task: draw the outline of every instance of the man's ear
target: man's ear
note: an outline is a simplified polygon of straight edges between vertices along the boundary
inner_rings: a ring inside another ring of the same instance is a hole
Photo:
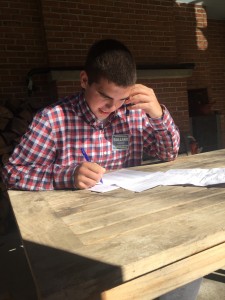
[[[86,88],[88,84],[88,77],[86,72],[85,71],[81,71],[80,74],[80,78],[81,86],[83,89],[87,89]]]

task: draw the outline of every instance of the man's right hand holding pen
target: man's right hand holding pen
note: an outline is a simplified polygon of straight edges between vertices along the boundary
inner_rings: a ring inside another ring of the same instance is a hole
[[[95,186],[101,179],[106,170],[102,167],[96,163],[92,162],[83,162],[76,168],[74,176],[76,189],[77,188],[80,189],[86,189]]]

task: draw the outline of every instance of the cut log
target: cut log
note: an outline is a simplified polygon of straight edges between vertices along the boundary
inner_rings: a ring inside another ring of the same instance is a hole
[[[3,131],[6,127],[9,122],[9,120],[13,118],[14,116],[12,112],[8,109],[5,107],[0,105],[0,130]]]
[[[0,148],[5,147],[6,146],[6,142],[4,138],[0,135]]]
[[[17,117],[13,118],[11,123],[10,125],[12,132],[19,134],[20,136],[24,134],[28,127],[28,123],[24,120]]]
[[[10,145],[11,146],[7,146],[0,148],[0,155],[6,154],[7,153],[11,153],[12,152],[14,147]]]
[[[7,108],[3,106],[0,106],[0,118],[11,119],[14,117],[14,114]]]
[[[24,120],[29,124],[32,120],[34,115],[30,110],[26,109],[22,110],[18,115],[18,117]]]
[[[1,133],[1,137],[5,140],[5,144],[7,145],[11,145],[14,140],[18,137],[18,134],[14,132],[10,131],[6,131]]]
[[[0,117],[0,129],[1,131],[5,130],[5,129],[9,122],[9,119],[3,118]]]
[[[1,159],[2,165],[6,165],[4,164],[8,163],[10,156],[10,154],[8,153],[4,153],[6,154],[1,155]]]

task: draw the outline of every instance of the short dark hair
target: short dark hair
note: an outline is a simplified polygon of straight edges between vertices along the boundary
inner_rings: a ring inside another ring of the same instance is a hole
[[[116,40],[112,39],[104,39],[94,43],[89,49],[84,68],[87,74],[89,84],[96,83],[102,78],[104,78],[111,82],[115,83],[117,85],[126,87],[135,84],[137,79],[136,70],[136,66],[135,61],[131,53],[127,47],[122,43]]]

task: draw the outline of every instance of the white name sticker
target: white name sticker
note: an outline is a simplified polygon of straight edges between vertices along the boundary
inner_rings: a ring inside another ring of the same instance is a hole
[[[112,144],[113,150],[127,150],[129,147],[129,135],[127,134],[114,134],[112,138]]]

